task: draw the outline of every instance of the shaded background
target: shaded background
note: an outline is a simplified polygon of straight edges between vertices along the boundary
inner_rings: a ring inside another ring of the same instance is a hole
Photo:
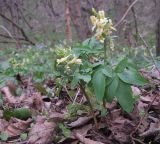
[[[87,38],[91,36],[91,26],[89,17],[92,14],[91,9],[93,7],[98,10],[105,10],[107,16],[111,17],[115,25],[119,21],[127,9],[131,4],[134,0],[35,0],[0,0],[0,23],[1,27],[0,32],[0,46],[3,47],[7,44],[13,43],[17,40],[19,44],[23,43],[28,44],[42,43],[46,43],[50,42],[53,44],[61,40],[66,39],[73,42],[78,41],[82,41]],[[159,47],[158,40],[158,36],[156,43],[156,34],[158,35],[158,24],[160,8],[160,0],[138,0],[129,12],[123,21],[116,29],[115,35],[117,35],[116,41],[118,42],[117,46],[125,46],[134,47],[140,45],[138,35],[138,33],[142,34],[150,45],[157,45],[157,48]],[[157,49],[157,56],[160,53]],[[7,31],[3,29],[7,29],[8,33]]]

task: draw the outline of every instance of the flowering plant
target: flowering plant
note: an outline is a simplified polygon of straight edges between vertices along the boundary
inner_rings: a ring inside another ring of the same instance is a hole
[[[135,101],[132,95],[131,85],[143,85],[147,82],[138,72],[133,66],[127,58],[122,58],[121,61],[116,64],[112,65],[111,61],[106,56],[107,51],[105,39],[109,39],[109,45],[111,48],[112,36],[112,31],[115,30],[112,23],[111,19],[105,17],[104,11],[96,12],[93,8],[93,16],[91,16],[91,21],[93,25],[92,30],[95,31],[94,37],[90,38],[79,44],[72,46],[72,48],[65,45],[58,46],[55,51],[57,58],[57,62],[56,66],[59,73],[58,78],[65,79],[67,85],[71,85],[71,88],[79,87],[86,98],[92,111],[93,116],[94,115],[93,110],[93,105],[91,101],[90,96],[95,95],[96,99],[99,104],[105,104],[105,102],[112,102],[113,99],[116,99],[125,111],[130,112],[132,111]],[[95,123],[96,123],[95,115],[94,117]],[[102,57],[103,53],[105,55]]]

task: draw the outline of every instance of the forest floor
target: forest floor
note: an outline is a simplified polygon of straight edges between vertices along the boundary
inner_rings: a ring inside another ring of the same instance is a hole
[[[13,95],[10,90],[7,86],[0,89],[3,94],[3,106],[0,110],[0,118],[1,144],[25,144],[29,143],[34,144],[45,144],[49,143],[66,144],[76,144],[80,143],[89,144],[126,144],[133,143],[140,144],[149,143],[156,144],[160,143],[160,120],[159,116],[160,112],[160,76],[153,66],[152,71],[141,70],[141,72],[146,78],[150,80],[150,84],[143,87],[139,87],[133,86],[132,89],[135,95],[140,95],[135,105],[134,111],[128,114],[121,109],[117,103],[116,100],[110,104],[106,104],[106,108],[108,112],[106,116],[101,116],[100,111],[96,110],[95,111],[98,123],[97,127],[95,126],[92,115],[84,110],[83,105],[87,104],[84,99],[82,104],[82,96],[78,89],[77,92],[77,97],[72,106],[68,109],[68,104],[72,101],[67,94],[66,90],[62,90],[59,97],[45,97],[43,91],[39,92],[37,91],[32,83],[29,78],[23,78],[17,74],[17,79],[19,79],[19,86],[23,88],[23,94],[18,97]],[[54,87],[54,81],[47,81],[46,84],[47,87]],[[11,110],[11,108],[17,110],[15,116]],[[65,117],[69,110],[70,116]],[[8,106],[10,109],[3,109]]]
[[[132,90],[137,99],[132,113],[127,113],[122,110],[115,99],[111,104],[105,104],[105,109],[98,110],[98,107],[95,111],[96,118],[98,123],[95,125],[91,112],[88,108],[88,104],[79,89],[75,89],[76,96],[74,98],[68,95],[68,88],[62,89],[59,93],[59,97],[51,96],[46,96],[46,88],[52,89],[55,85],[55,80],[48,80],[42,85],[35,85],[30,77],[25,77],[18,74],[16,76],[18,83],[16,85],[10,82],[5,86],[0,89],[2,96],[0,103],[0,144],[81,144],[79,143],[88,144],[156,144],[160,144],[160,75],[158,70],[153,65],[149,70],[143,69],[139,70],[144,77],[150,81],[150,83],[142,87],[132,86]],[[21,95],[16,97],[16,90],[21,87]]]

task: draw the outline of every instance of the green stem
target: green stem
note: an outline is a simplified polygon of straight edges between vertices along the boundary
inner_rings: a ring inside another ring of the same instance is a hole
[[[104,64],[107,64],[107,52],[106,54],[107,50],[107,46],[106,48],[107,43],[107,39],[105,39],[104,42]]]
[[[89,104],[90,109],[93,117],[96,128],[98,128],[98,126],[96,116],[94,112],[94,110],[89,97],[85,90],[85,88],[84,88],[82,83],[80,82],[79,84],[80,88],[84,95]]]

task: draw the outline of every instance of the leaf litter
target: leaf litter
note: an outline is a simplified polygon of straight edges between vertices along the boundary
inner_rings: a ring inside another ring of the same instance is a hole
[[[67,105],[71,103],[66,91],[62,90],[59,97],[54,96],[50,97],[46,96],[47,93],[44,88],[40,85],[36,85],[32,84],[31,80],[24,83],[20,83],[22,88],[23,92],[20,96],[16,96],[11,93],[9,87],[6,86],[0,89],[0,90],[3,95],[3,104],[0,108],[0,143],[5,144],[26,144],[24,143],[33,144],[76,144],[80,143],[87,144],[116,144],[149,143],[154,143],[152,144],[160,143],[160,118],[159,120],[160,111],[159,106],[160,108],[160,81],[159,76],[156,70],[148,71],[142,69],[140,71],[151,83],[143,87],[132,86],[133,95],[137,101],[135,105],[132,113],[127,113],[122,110],[115,100],[110,104],[105,105],[107,112],[106,116],[101,116],[97,109],[95,113],[98,121],[98,128],[96,128],[94,124],[92,115],[87,112],[82,112],[83,108],[79,111],[75,111],[77,115],[68,116],[69,110],[68,112]],[[25,112],[20,109],[29,109],[31,114],[30,116],[24,118],[14,113],[17,109],[20,111],[20,115]],[[86,101],[83,102],[81,92],[76,98],[77,101],[81,101],[81,105],[86,105]],[[10,112],[5,113],[6,108]],[[6,114],[10,118],[6,119]],[[74,100],[74,104],[76,108],[76,103]],[[63,126],[59,127],[61,123]],[[21,137],[24,136],[24,139]]]

